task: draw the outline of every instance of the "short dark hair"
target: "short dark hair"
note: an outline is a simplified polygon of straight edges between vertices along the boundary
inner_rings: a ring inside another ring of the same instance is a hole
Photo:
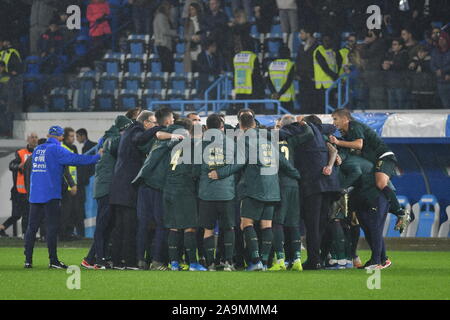
[[[76,132],[77,135],[84,136],[87,138],[88,137],[88,133],[86,129],[84,128],[80,128],[82,129],[78,129]]]
[[[210,39],[205,40],[204,45],[204,49],[206,50],[210,48],[211,46],[216,45],[217,45],[216,41],[214,39],[208,38]]]
[[[43,138],[40,138],[38,141],[38,145],[42,145],[42,144],[46,143],[47,139]]]
[[[190,112],[192,113],[188,113],[186,116],[186,118],[189,118],[191,115],[198,116],[198,113],[194,112]]]
[[[341,109],[336,109],[336,110],[332,112],[332,116],[346,117],[347,118],[350,120],[352,120],[354,119],[351,114],[350,110],[343,108],[339,108]]]
[[[66,139],[68,137],[69,133],[74,132],[76,131],[73,128],[69,127],[65,127],[64,130],[63,138]]]
[[[220,115],[216,114],[212,114],[210,115],[209,115],[206,121],[207,128],[210,129],[219,129],[224,125],[224,121],[222,117]]]
[[[405,44],[404,40],[401,38],[395,38],[392,40],[392,44],[394,42],[398,42],[399,45],[404,46]]]
[[[306,25],[300,28],[300,30],[302,30],[306,33],[312,35],[313,35],[315,30],[314,29],[311,25]]]
[[[165,119],[170,116],[172,115],[175,116],[172,110],[168,107],[162,107],[155,112],[155,116],[159,125],[161,125],[163,124]]]
[[[242,127],[249,128],[255,125],[255,119],[253,115],[247,113],[243,113],[245,114],[242,114],[239,120]]]
[[[320,126],[322,125],[322,121],[321,120],[318,116],[314,115],[309,115],[304,118],[304,121],[310,123],[314,124],[316,126]]]
[[[291,53],[289,47],[285,45],[284,45],[279,48],[278,57],[281,59],[289,59],[291,57]]]
[[[142,109],[138,107],[138,108],[131,109],[126,112],[125,116],[130,119],[132,120],[136,120],[137,117],[142,110]]]
[[[191,120],[187,118],[180,118],[173,123],[176,125],[181,126],[183,127],[192,134],[193,130],[193,124]]]
[[[249,113],[250,112],[254,118],[255,114],[255,113],[252,109],[246,108],[242,109],[240,109],[237,114],[238,121],[240,119],[241,115],[245,113]]]

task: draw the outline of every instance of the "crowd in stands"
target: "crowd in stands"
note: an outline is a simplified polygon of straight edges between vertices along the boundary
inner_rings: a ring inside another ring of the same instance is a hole
[[[39,73],[48,77],[41,81],[41,97],[32,96],[35,104],[46,104],[45,98],[54,87],[69,82],[68,77],[88,68],[101,70],[101,65],[96,64],[107,51],[127,53],[125,42],[128,34],[149,34],[151,42],[147,53],[159,55],[162,72],[174,72],[174,56],[182,54],[184,72],[198,72],[214,76],[226,72],[233,72],[233,57],[251,43],[263,73],[278,53],[269,47],[271,39],[276,38],[288,46],[297,65],[296,79],[301,83],[298,107],[307,108],[311,102],[322,100],[323,94],[313,98],[315,76],[312,55],[318,44],[324,42],[324,36],[329,36],[330,46],[336,53],[335,61],[343,60],[339,70],[332,70],[331,79],[335,80],[344,72],[349,74],[352,87],[350,109],[401,109],[449,107],[450,81],[449,77],[450,59],[448,22],[449,2],[439,0],[376,1],[298,0],[193,0],[189,1],[169,0],[162,1],[152,0],[30,0],[10,1],[6,0],[1,34],[0,49],[3,53],[10,47],[17,49],[17,55],[23,64],[15,73],[7,71],[10,79],[17,77],[16,86],[20,86],[29,71],[26,57],[39,57]],[[380,5],[383,20],[382,29],[367,31],[367,6]],[[82,30],[68,30],[66,23],[68,18],[67,7],[74,4],[82,7]],[[182,53],[177,50],[178,43],[184,43]]]

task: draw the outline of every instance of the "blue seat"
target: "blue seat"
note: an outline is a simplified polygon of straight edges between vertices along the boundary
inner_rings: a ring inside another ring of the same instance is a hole
[[[273,24],[271,28],[271,33],[282,33],[281,24]]]
[[[167,92],[167,99],[170,101],[181,101],[186,100],[186,98],[187,92],[184,90],[179,90],[169,89]],[[176,103],[172,103],[174,104],[171,104],[171,108],[175,110],[179,110],[181,109],[181,105]]]
[[[255,35],[259,35],[258,28],[257,30],[257,26],[256,24],[252,24],[250,30],[250,34]]]
[[[49,107],[50,111],[66,111],[69,109],[70,103],[69,105],[70,98],[69,93],[71,93],[71,91],[66,88],[56,88],[51,91],[50,96],[50,102]]]
[[[140,89],[141,89],[143,81],[145,78],[145,73],[142,73],[141,75],[126,73],[123,78],[122,84],[122,88],[128,90],[132,90],[136,91]]]
[[[184,41],[179,41],[176,45],[176,53],[179,54],[184,54],[185,52],[185,45]]]
[[[116,53],[109,53],[104,56],[103,61],[105,62],[106,68],[106,72],[109,73],[118,73],[122,70],[122,66],[125,59],[125,55],[124,54]]]
[[[39,74],[40,72],[40,65],[41,61],[40,57],[36,56],[30,56],[25,59],[25,66],[26,64],[25,72],[28,74]]]
[[[86,35],[84,35],[82,34],[78,36],[76,40],[75,45],[74,52],[75,50],[75,55],[79,57],[83,57],[88,53],[89,45],[89,38],[88,34],[89,32],[88,30]]]
[[[95,99],[96,103],[95,106],[97,110],[102,111],[111,111],[116,110],[117,91],[107,91],[101,90],[99,91],[98,91]]]
[[[128,48],[130,53],[136,55],[142,55],[146,53],[148,44],[149,44],[150,40],[150,36],[148,35],[130,35],[127,40]]]
[[[184,71],[184,60],[183,55],[179,54],[175,54],[174,57],[174,62],[175,66],[174,67],[175,73],[183,73]]]
[[[125,59],[126,71],[132,74],[139,74],[139,75],[143,72],[145,72],[145,65],[147,60],[147,56],[146,54],[142,55],[138,55],[128,54]]]
[[[161,63],[159,57],[155,54],[151,54],[149,60],[151,65],[151,69],[150,67],[152,73],[161,73],[162,69]]]
[[[31,74],[25,74],[23,80],[24,78],[24,94],[27,95],[35,95],[41,93],[42,85],[42,77],[41,75]]]
[[[412,222],[408,228],[408,232],[407,236],[418,237],[437,237],[438,233],[439,226],[440,212],[440,207],[437,199],[434,195],[428,194],[422,196],[418,203],[413,206],[413,211],[415,215],[416,219]]]
[[[88,110],[93,108],[95,97],[96,90],[87,91],[80,89],[76,89],[73,95],[73,101],[72,105],[75,110],[84,111]]]
[[[151,73],[147,73],[145,81],[145,87],[148,89],[161,90],[166,87],[166,84],[168,80],[169,74],[167,73],[161,73],[149,72]]]
[[[226,14],[227,14],[230,19],[234,18],[233,17],[233,12],[231,6],[225,6],[224,10]]]
[[[120,86],[120,84],[121,74],[111,73],[103,73],[100,78],[99,80],[98,89],[106,91],[111,91],[118,90]]]
[[[119,96],[118,103],[120,111],[121,110],[127,110],[137,108],[139,107],[141,92],[140,90],[121,90]]]
[[[142,106],[144,109],[148,109],[150,110],[152,100],[153,101],[158,101],[165,100],[166,98],[166,89],[160,90],[145,89],[142,95]]]
[[[169,79],[169,87],[170,89],[174,89],[179,91],[183,91],[191,87],[192,77],[192,73],[171,73]]]

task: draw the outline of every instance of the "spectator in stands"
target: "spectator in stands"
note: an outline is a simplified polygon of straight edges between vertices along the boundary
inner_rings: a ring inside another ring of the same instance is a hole
[[[153,24],[155,40],[155,45],[161,61],[162,67],[162,72],[174,72],[174,60],[173,56],[174,52],[173,50],[174,42],[178,36],[178,34],[176,30],[172,28],[170,21],[170,14],[171,4],[166,0],[164,0],[159,7],[155,16]]]
[[[151,0],[128,0],[132,7],[132,15],[135,31],[135,33],[140,34],[147,34],[152,35],[152,25],[155,6],[155,1]]]
[[[405,45],[405,49],[408,53],[408,56],[410,60],[417,56],[420,45],[416,40],[414,37],[412,29],[408,27],[409,28],[404,28],[401,32],[401,37],[403,40]]]
[[[356,43],[356,35],[352,34],[351,34],[347,37],[346,41],[345,46],[339,50],[339,53],[342,59],[342,64],[341,68],[339,72],[340,75],[344,73],[345,72],[349,73],[349,68],[350,64],[349,57],[350,52],[354,50]]]
[[[275,100],[279,100],[284,108],[294,114],[294,104],[295,96],[294,81],[296,72],[295,69],[295,64],[290,60],[291,56],[289,48],[285,46],[281,46],[279,51],[278,58],[269,65],[269,77],[267,83],[268,88],[271,92],[271,98]],[[276,113],[279,110],[275,110]]]
[[[450,108],[450,36],[447,30],[441,30],[438,43],[438,47],[434,49],[432,53],[431,64],[431,69],[435,74],[437,78],[437,85],[438,93],[442,103],[442,107],[448,109]]]
[[[217,54],[217,43],[213,40],[210,39],[205,42],[204,49],[198,56],[197,65],[197,70],[199,73],[199,88],[198,88],[200,96],[202,96],[204,92],[223,70],[221,65],[220,58]]]
[[[255,0],[254,3],[255,23],[256,21],[257,31],[261,34],[265,34],[270,32],[274,16],[276,15],[276,9],[277,9],[275,0]]]
[[[411,92],[413,96],[414,106],[408,106],[411,108],[426,108],[431,106],[434,101],[433,97],[435,93],[436,82],[431,69],[431,57],[429,53],[429,49],[425,46],[421,46],[418,51],[418,53],[410,62],[408,68],[412,71],[411,76]]]
[[[279,10],[279,14],[282,32],[288,36],[284,39],[285,43],[288,43],[288,47],[292,50],[292,43],[290,40],[292,39],[291,34],[294,32],[298,32],[298,25],[299,27],[298,18],[298,12],[297,1],[293,0],[276,0],[277,6]]]
[[[250,20],[252,16],[252,0],[231,0],[231,6],[235,19],[237,10],[241,10],[243,9],[246,16],[246,20]]]
[[[30,51],[32,55],[37,55],[39,51],[38,43],[43,31],[44,33],[57,10],[57,5],[61,0],[32,0],[32,4],[30,20]]]
[[[318,46],[318,42],[312,33],[314,33],[312,28],[308,26],[304,26],[300,31],[300,38],[303,42],[297,54],[296,66],[299,82],[299,87],[302,88],[299,93],[300,95],[300,104],[302,113],[312,113],[314,109],[313,107],[317,104],[317,97],[315,93],[314,70],[313,54]]]
[[[440,28],[435,28],[437,27],[433,28],[431,33],[432,47],[433,48],[437,47],[438,45],[440,33]]]
[[[220,9],[220,0],[209,0],[209,11],[205,16],[205,21],[207,36],[211,37],[217,44],[217,49],[219,54],[224,58],[224,62],[228,71],[230,66],[232,58],[232,50],[230,42],[229,30],[228,21],[229,23],[229,18],[225,12]]]
[[[322,37],[322,44],[317,47],[313,54],[315,88],[318,99],[317,103],[312,107],[315,114],[320,114],[324,112],[325,108],[325,91],[332,86],[333,82],[339,78],[339,71],[342,65],[342,59],[340,54],[332,47],[333,43],[333,36],[330,34],[324,34]]]
[[[204,12],[204,6],[203,1],[199,0],[186,0],[184,3],[181,14],[181,18],[184,22],[185,21],[189,18],[190,11],[190,7],[192,3],[196,3],[201,7],[201,11]]]
[[[385,104],[385,91],[383,85],[382,75],[380,66],[387,50],[387,45],[385,40],[382,35],[380,30],[375,29],[373,30],[369,30],[367,35],[361,48],[361,56],[365,61],[365,69],[363,75],[363,80],[368,91],[368,96],[366,108],[373,109],[382,108]]]
[[[382,68],[386,73],[386,85],[388,97],[388,109],[402,109],[407,108],[407,101],[409,90],[407,82],[406,72],[408,67],[409,60],[407,51],[404,47],[404,41],[401,39],[394,39],[392,42],[392,46],[382,64]]]
[[[93,66],[93,62],[100,59],[103,54],[103,51],[106,47],[106,37],[112,33],[108,19],[110,15],[110,7],[108,3],[104,0],[91,0],[91,2],[87,8],[87,18],[90,24],[89,34],[92,39],[92,54],[89,55],[89,60],[92,61],[91,67]]]
[[[186,46],[185,45],[184,64],[184,68],[185,72],[197,72],[197,58],[201,51],[201,43],[204,33],[205,28],[203,19],[201,6],[198,3],[194,2],[189,6],[189,18],[186,20],[184,28],[184,34]]]
[[[265,83],[261,74],[261,66],[256,54],[253,51],[253,47],[251,43],[243,43],[243,50],[235,55],[233,60],[234,72],[234,88],[237,100],[256,100],[264,98]],[[250,104],[255,113],[261,114],[264,110],[262,104]],[[234,112],[231,108],[229,112]],[[241,107],[237,106],[235,107],[239,108]]]
[[[63,37],[55,20],[53,20],[44,34],[42,34],[39,44],[40,57],[44,59],[41,66],[41,72],[45,74],[51,74],[55,68],[58,62],[58,58],[56,55],[61,53],[61,51],[63,44]]]
[[[234,14],[235,18],[232,22],[228,23],[231,28],[231,32],[233,41],[233,52],[236,53],[242,51],[243,45],[245,43],[254,43],[253,39],[250,35],[250,31],[251,25],[248,21],[245,11],[241,9],[237,9]]]

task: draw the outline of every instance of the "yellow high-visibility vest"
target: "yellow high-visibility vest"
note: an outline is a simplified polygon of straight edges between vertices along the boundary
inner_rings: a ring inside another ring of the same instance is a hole
[[[269,73],[270,79],[276,91],[279,92],[286,82],[287,82],[288,76],[294,66],[294,63],[288,59],[278,59],[274,61],[269,65]],[[291,85],[286,92],[280,97],[279,101],[286,102],[293,101],[295,96],[295,91],[293,81]]]
[[[254,65],[257,55],[252,52],[248,51],[242,51],[235,55],[233,62],[234,66],[234,88],[236,94],[253,94],[252,77]]]
[[[314,71],[315,85],[316,89],[320,89],[324,88],[326,89],[331,87],[334,81],[321,67],[318,62],[316,58],[317,52],[320,52],[325,59],[327,63],[329,68],[334,72],[338,72],[337,68],[336,55],[335,50],[331,49],[326,50],[323,45],[319,45],[315,50],[313,54],[314,64]]]
[[[0,60],[4,62],[6,66],[6,71],[9,72],[9,62],[13,54],[14,54],[21,60],[20,54],[19,53],[16,49],[12,48],[8,49],[6,49],[1,52],[1,55]]]
[[[76,166],[69,166],[69,172],[73,179],[75,183],[76,185],[77,183],[77,171]],[[60,145],[69,151],[73,153],[73,150],[71,149],[63,143]],[[69,192],[71,189],[71,188],[69,185],[68,188]]]
[[[344,69],[345,66],[349,66],[349,56],[350,50],[347,48],[343,48],[339,50],[339,52],[342,58],[342,65],[340,70],[339,71],[339,75],[341,75],[345,72]]]

